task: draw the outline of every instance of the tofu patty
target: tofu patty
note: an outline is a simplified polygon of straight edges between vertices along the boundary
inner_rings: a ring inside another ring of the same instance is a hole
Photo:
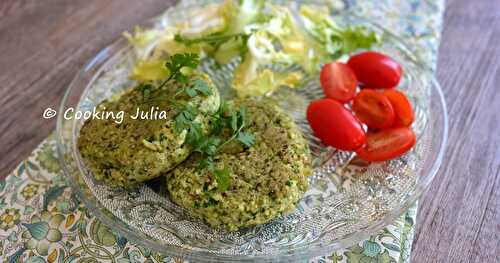
[[[118,124],[114,119],[90,119],[86,121],[80,131],[77,144],[81,155],[97,180],[116,186],[128,187],[157,177],[173,168],[187,158],[192,150],[185,143],[186,131],[179,132],[174,130],[174,121],[177,111],[170,101],[182,87],[179,83],[172,82],[161,89],[139,86],[128,91],[114,100],[102,101],[97,110],[116,113],[123,111],[124,115],[123,122]],[[208,96],[197,96],[193,98],[184,95],[178,99],[198,109],[200,113],[196,118],[206,125],[208,120],[208,115],[217,111],[220,103],[219,93],[208,76],[204,74],[196,74],[190,78],[191,83],[200,79],[205,81],[210,89],[212,94]],[[153,120],[150,115],[147,120],[139,118],[133,119],[138,109],[145,113],[150,111],[153,106],[155,112],[165,111],[167,113],[159,119]]]
[[[308,176],[312,173],[310,152],[306,141],[293,121],[275,105],[267,101],[258,101],[247,99],[234,101],[235,106],[241,106],[247,109],[248,124],[246,131],[255,134],[255,144],[251,147],[246,149],[240,144],[233,144],[229,147],[225,147],[214,159],[215,167],[219,169],[227,168],[230,172],[230,184],[228,189],[222,192],[218,190],[217,177],[207,170],[198,168],[199,156],[193,155],[186,161],[167,174],[166,182],[170,197],[174,202],[188,210],[193,215],[202,219],[211,226],[225,228],[231,231],[268,222],[276,217],[294,210],[296,205],[308,187]]]

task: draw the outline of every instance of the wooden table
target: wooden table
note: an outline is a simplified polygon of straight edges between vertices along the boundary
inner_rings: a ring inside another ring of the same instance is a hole
[[[447,99],[450,122],[449,146],[440,172],[430,189],[421,200],[418,215],[417,233],[412,254],[413,262],[500,262],[500,36],[500,0],[448,0],[437,74]],[[0,178],[4,177],[22,160],[55,128],[55,120],[42,119],[42,112],[48,107],[57,108],[69,82],[86,61],[126,30],[139,23],[145,18],[154,16],[172,4],[173,0],[43,0],[0,0]]]

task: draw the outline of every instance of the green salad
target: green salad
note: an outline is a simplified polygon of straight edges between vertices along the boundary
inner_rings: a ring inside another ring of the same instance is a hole
[[[242,59],[234,71],[233,86],[240,96],[259,96],[271,93],[282,86],[295,87],[299,85],[305,74],[316,73],[322,64],[359,49],[369,48],[379,41],[377,35],[366,28],[358,26],[340,27],[331,19],[329,9],[324,6],[302,5],[295,10],[285,6],[273,4],[263,0],[242,0],[236,1],[228,0],[220,4],[211,4],[203,7],[186,16],[187,18],[180,23],[161,29],[142,29],[137,27],[133,33],[125,33],[135,50],[139,60],[130,77],[139,81],[153,81],[165,78],[169,73],[163,62],[165,54],[187,53],[186,52],[199,54],[201,58],[210,57],[220,64],[227,64],[237,57]],[[295,72],[281,73],[266,67],[271,64],[286,66],[300,66]]]

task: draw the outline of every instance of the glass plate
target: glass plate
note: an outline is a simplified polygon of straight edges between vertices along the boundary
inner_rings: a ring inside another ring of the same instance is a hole
[[[93,215],[132,242],[166,254],[199,261],[244,261],[299,260],[325,254],[337,249],[346,248],[368,237],[392,222],[409,208],[428,186],[436,174],[441,163],[447,136],[447,117],[445,103],[441,89],[432,72],[402,41],[385,29],[376,24],[355,16],[346,14],[334,16],[339,23],[362,24],[382,35],[383,45],[374,49],[390,55],[404,67],[404,78],[399,87],[409,96],[415,109],[416,119],[413,128],[417,135],[417,143],[413,150],[401,158],[383,163],[371,164],[364,163],[351,154],[326,147],[313,135],[305,119],[305,110],[310,100],[323,97],[317,76],[308,77],[300,89],[283,89],[272,95],[297,123],[309,141],[314,160],[314,174],[310,180],[310,187],[293,213],[274,220],[267,224],[232,232],[212,228],[200,221],[191,217],[168,199],[164,189],[154,189],[146,184],[127,190],[107,186],[95,180],[83,161],[76,147],[76,140],[84,119],[66,119],[60,113],[57,124],[57,133],[59,158],[72,188]],[[70,109],[77,111],[91,110],[103,100],[134,85],[127,77],[136,59],[127,41],[121,38],[97,54],[76,76],[66,92],[59,112],[63,113]],[[238,59],[220,68],[210,59],[203,61],[201,69],[210,75],[224,96],[231,97],[230,83],[234,67],[239,63]],[[180,21],[197,7],[183,5],[170,8],[164,15],[152,20],[149,26],[162,28]],[[268,65],[285,72],[291,69]]]

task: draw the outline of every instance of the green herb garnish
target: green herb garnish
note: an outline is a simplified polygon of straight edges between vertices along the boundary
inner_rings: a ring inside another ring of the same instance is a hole
[[[203,79],[198,79],[190,83],[188,75],[198,67],[200,61],[198,55],[189,53],[172,55],[166,65],[170,72],[170,76],[157,88],[162,88],[169,82],[174,80],[183,85],[174,95],[170,100],[177,113],[174,118],[174,128],[177,133],[187,131],[185,142],[192,148],[193,152],[199,153],[201,157],[198,166],[199,169],[206,169],[214,175],[218,184],[218,191],[226,191],[230,185],[230,171],[226,166],[222,169],[216,169],[214,162],[214,158],[222,147],[234,141],[239,141],[244,147],[251,147],[255,141],[255,135],[245,131],[247,124],[247,113],[245,108],[234,109],[225,102],[221,100],[221,105],[216,113],[209,116],[212,126],[210,132],[205,132],[202,124],[195,118],[200,114],[199,110],[183,100],[177,99],[180,97],[186,97],[193,98],[199,96],[209,96],[213,94],[207,83]],[[150,84],[146,84],[150,86],[140,87],[145,92],[151,88]],[[225,130],[231,131],[230,136],[222,136]]]
[[[212,95],[212,93],[206,82],[200,79],[196,80],[195,80],[193,85],[190,87],[186,88],[185,92],[188,96],[193,97],[197,96],[198,95],[208,96]]]
[[[244,132],[240,132],[238,135],[238,140],[243,144],[248,147],[249,147],[253,145],[255,141],[255,136],[252,134]]]
[[[175,54],[170,57],[170,61],[166,62],[165,66],[166,66],[170,73],[169,76],[159,87],[160,88],[164,87],[169,81],[174,80],[185,84],[189,82],[188,76],[190,72],[198,67],[200,60],[198,54],[192,53],[185,53],[181,54]]]

